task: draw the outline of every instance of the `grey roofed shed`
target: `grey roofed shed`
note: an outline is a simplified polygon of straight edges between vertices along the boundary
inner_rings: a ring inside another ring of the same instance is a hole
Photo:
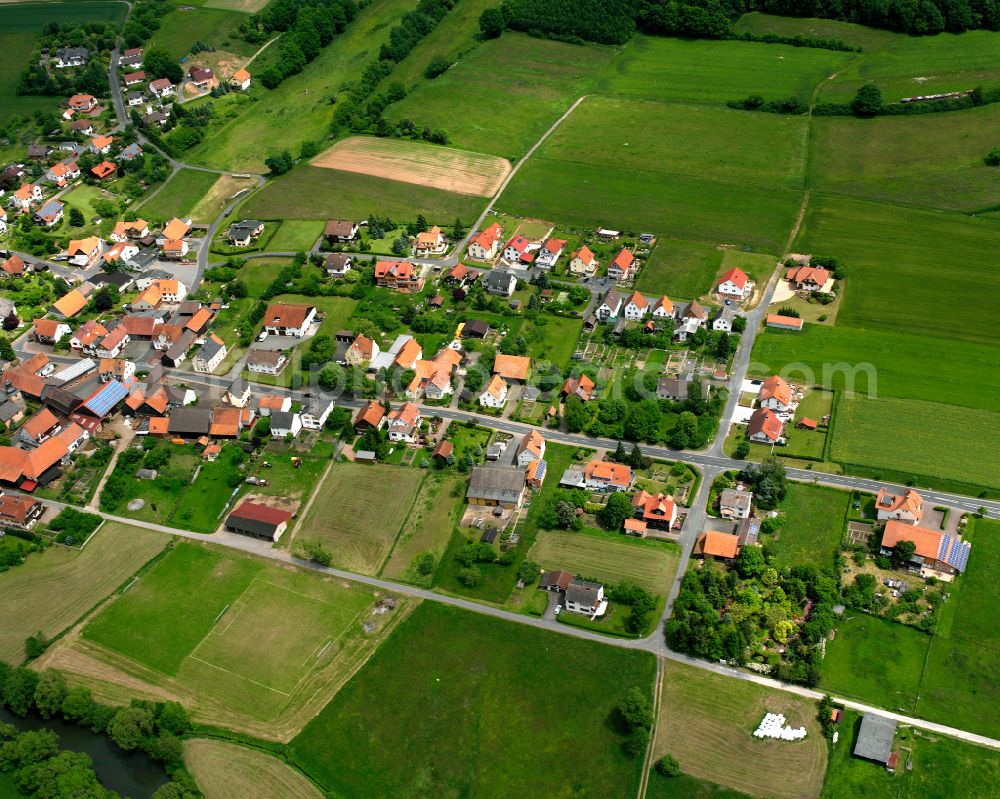
[[[886,763],[889,759],[896,730],[897,722],[890,718],[872,713],[865,713],[854,749],[853,754],[857,757],[882,763]]]

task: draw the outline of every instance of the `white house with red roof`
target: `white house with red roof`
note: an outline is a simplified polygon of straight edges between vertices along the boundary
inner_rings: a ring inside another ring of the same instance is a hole
[[[664,295],[654,302],[651,312],[651,316],[656,319],[666,319],[673,318],[674,314],[674,305],[668,296]]]
[[[496,257],[503,231],[499,224],[493,223],[484,230],[474,235],[470,241],[467,254],[470,259],[482,261],[491,261]]]
[[[175,87],[168,78],[160,78],[151,82],[149,86],[150,92],[156,97],[161,99],[175,94]]]
[[[593,252],[584,244],[580,249],[573,253],[570,262],[570,273],[577,275],[593,276],[597,271],[599,264]]]
[[[536,255],[535,262],[536,266],[543,269],[553,268],[564,250],[567,241],[554,238],[548,238],[544,243]]]
[[[515,264],[521,261],[524,256],[528,254],[528,247],[530,243],[526,237],[518,235],[511,238],[504,247],[502,258],[509,263]]]
[[[43,197],[41,187],[36,184],[22,184],[12,195],[12,202],[14,206],[23,211],[29,211],[32,205],[41,201]]]
[[[649,310],[649,304],[645,297],[636,290],[627,300],[624,307],[624,315],[626,319],[633,321],[641,319],[646,315]]]
[[[628,249],[623,248],[615,257],[609,265],[607,274],[608,278],[619,282],[631,280],[635,277],[636,267],[634,255]]]
[[[753,283],[744,271],[734,267],[724,274],[719,280],[715,288],[715,293],[721,298],[741,302],[749,297],[753,288]]]

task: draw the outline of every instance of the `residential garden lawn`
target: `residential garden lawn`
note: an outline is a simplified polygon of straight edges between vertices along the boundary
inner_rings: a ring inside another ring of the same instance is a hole
[[[234,796],[252,796],[261,799],[322,799],[323,795],[309,779],[276,757],[263,751],[216,739],[200,738],[185,738],[183,748],[184,762],[206,799],[227,799]]]
[[[561,220],[561,224],[587,229],[614,221],[615,226],[626,231],[649,231],[661,236],[718,244],[745,246],[757,251],[783,252],[801,200],[800,191],[781,188],[768,189],[642,169],[625,169],[610,165],[570,162],[547,158],[536,154],[519,171],[499,200],[497,205],[506,212]]]
[[[135,209],[137,213],[141,213],[151,221],[168,220],[174,217],[191,217],[191,213],[212,190],[218,179],[217,174],[187,168],[183,168],[173,174],[160,190],[147,201]]]
[[[381,634],[363,635],[360,624],[374,597],[369,590],[309,572],[201,544],[181,542],[82,630],[82,640],[57,653],[56,663],[89,685],[88,677],[97,677],[102,690],[113,690],[116,683],[154,692],[165,690],[183,699],[198,718],[273,739],[288,738],[322,706],[371,651]],[[389,617],[377,617],[384,630],[403,612],[405,602]],[[95,675],[93,663],[103,665]]]
[[[840,741],[831,747],[829,769],[820,799],[847,799],[860,796],[891,796],[898,799],[976,799],[993,793],[1000,775],[1000,753],[948,737],[929,733],[907,726],[898,726],[893,749],[900,754],[900,767],[892,774],[878,764],[853,757],[852,752],[861,723],[861,714],[848,710],[840,726]],[[902,765],[912,761],[912,770]]]
[[[432,552],[437,560],[447,548],[453,530],[460,517],[466,486],[466,476],[453,472],[431,472],[424,481],[418,495],[389,556],[380,572],[383,577],[430,584],[431,576],[426,578],[414,572],[411,567],[415,557],[424,552]]]
[[[82,212],[87,222],[87,226],[91,225],[91,220],[98,215],[93,204],[100,199],[116,200],[116,196],[98,187],[80,183],[60,199],[68,206],[74,206]]]
[[[850,497],[849,493],[835,489],[790,482],[786,496],[781,506],[785,522],[778,536],[765,536],[763,540],[774,547],[778,561],[789,567],[812,564],[818,568],[832,568],[839,552]]]
[[[646,793],[647,799],[750,799],[749,795],[722,787],[706,780],[700,780],[687,774],[683,774],[670,778],[662,776],[654,770],[650,772]]]
[[[569,785],[580,796],[634,797],[643,759],[628,759],[622,750],[622,738],[610,722],[614,707],[631,686],[650,693],[656,664],[651,656],[541,631],[433,603],[424,603],[289,746],[293,761],[331,794],[356,797],[404,796],[474,796],[480,799],[493,797],[563,795]],[[503,676],[502,691],[486,675]],[[580,730],[586,730],[587,746],[580,747]],[[392,708],[392,712],[371,713],[375,706]]]
[[[692,777],[752,795],[780,799],[794,799],[817,795],[822,785],[827,764],[827,745],[816,717],[816,703],[787,693],[708,672],[689,665],[664,659],[660,709],[653,752],[654,760],[668,753],[676,757],[682,769]],[[752,734],[767,712],[785,714],[788,725],[806,727],[808,737],[796,743],[754,738]],[[705,757],[707,751],[725,752],[725,757]],[[730,796],[709,791],[694,796]],[[652,796],[688,796],[667,791]]]
[[[51,639],[80,619],[164,548],[169,540],[164,535],[117,523],[106,522],[81,551],[55,545],[41,553],[31,555],[25,563],[0,575],[0,612],[5,620],[0,629],[0,659],[13,663],[20,662],[24,656],[24,640],[40,630]]]
[[[162,18],[160,27],[154,33],[147,46],[163,47],[176,59],[188,55],[196,42],[204,42],[219,50],[249,56],[260,46],[248,43],[234,34],[246,16],[236,11],[219,8],[201,7],[183,11],[178,10],[168,14]],[[199,55],[192,60],[198,60]]]
[[[757,35],[774,34],[782,36],[793,36],[800,35],[810,38],[834,38],[856,47],[861,47],[864,53],[881,49],[886,45],[900,38],[900,34],[894,32],[872,28],[857,24],[827,19],[787,17],[770,15],[758,12],[752,12],[742,16],[734,26],[734,30],[739,33],[749,32]]]
[[[968,211],[996,206],[1000,201],[996,168],[985,165],[983,158],[996,144],[996,131],[1000,123],[1000,105],[993,104],[960,112],[911,116],[889,116],[863,120],[844,117],[813,117],[812,130],[814,141],[810,163],[810,184],[821,192],[943,210]]]
[[[814,389],[807,389],[808,392],[800,403],[795,414],[795,422],[786,425],[785,434],[787,445],[774,450],[779,457],[794,457],[819,460],[824,458],[829,428],[820,424],[823,416],[832,415],[835,393]],[[809,418],[818,423],[817,430],[800,429],[795,425],[802,418]],[[752,448],[760,447],[769,450],[761,445],[751,444]]]
[[[299,509],[303,506],[316,487],[330,461],[334,448],[333,442],[309,436],[302,436],[290,444],[278,439],[271,439],[255,462],[250,472],[269,481],[269,486],[248,486],[246,490],[256,495],[273,496],[298,503]],[[300,459],[300,467],[294,465],[293,458]],[[262,467],[264,460],[271,466]]]
[[[190,216],[195,223],[209,224],[215,220],[235,194],[244,189],[250,188],[255,185],[253,180],[236,178],[230,175],[220,175],[203,196],[197,202],[190,211]]]
[[[819,98],[819,102],[849,102],[861,85],[872,81],[881,89],[885,102],[895,102],[904,97],[970,89],[978,85],[991,86],[1000,81],[1000,40],[986,29],[957,34],[942,34],[925,37],[900,36],[881,50],[846,67],[832,80],[824,84]]]
[[[202,532],[213,532],[221,525],[229,505],[228,501],[234,490],[242,485],[242,474],[238,467],[243,452],[235,445],[226,443],[216,461],[202,463],[196,480],[184,490],[182,498],[168,519],[171,525]]]
[[[595,84],[595,91],[599,93],[649,99],[675,100],[711,104],[721,104],[757,93],[768,99],[779,99],[795,95],[806,101],[819,82],[857,58],[858,54],[771,44],[724,41],[693,40],[635,35],[618,56],[603,68]]]
[[[581,46],[535,38],[508,31],[501,39],[484,42],[438,78],[420,84],[409,96],[387,108],[386,116],[393,120],[409,118],[423,125],[446,130],[455,146],[516,160],[521,157],[560,116],[582,95],[588,93],[596,72],[609,63],[615,52],[613,48],[594,45]],[[504,114],[483,114],[482,109],[492,107],[497,101],[498,75],[503,75]]]
[[[913,713],[930,639],[930,635],[899,623],[848,610],[843,618],[837,622],[835,640],[827,642],[826,653],[821,670],[821,688],[835,694],[862,699],[882,707]]]
[[[296,155],[302,142],[323,140],[328,134],[333,110],[331,101],[344,95],[368,62],[374,58],[400,16],[414,8],[408,0],[376,0],[360,11],[344,32],[335,38],[301,73],[291,76],[256,102],[246,103],[238,115],[211,131],[186,157],[193,162],[237,172],[265,173],[265,158],[286,148]],[[309,218],[304,214],[288,213],[276,207],[270,215],[260,212],[249,215],[285,218]],[[303,187],[303,204],[307,206],[316,189]],[[376,205],[348,217],[364,218]],[[228,12],[238,22],[243,15]],[[289,119],[295,120],[294,129],[289,129]],[[278,45],[272,45],[264,54],[269,54]]]
[[[587,529],[583,531],[560,531],[540,530],[528,557],[546,570],[565,570],[578,575],[612,583],[619,583],[625,580],[631,581],[655,594],[665,595],[673,581],[679,561],[679,548],[673,543],[651,539],[635,539],[619,534]]]
[[[796,251],[835,254],[847,267],[846,293],[838,317],[838,325],[908,332],[931,337],[943,336],[981,343],[996,343],[1000,333],[992,323],[995,308],[991,298],[1000,293],[1000,273],[980,268],[982,253],[1000,249],[1000,224],[994,221],[817,195],[810,204],[795,244]],[[896,283],[890,297],[884,288],[898,276],[899,265],[905,265],[907,279]],[[963,309],[942,325],[940,309],[950,307]]]
[[[923,401],[888,398],[873,399],[843,396],[838,399],[835,425],[830,451],[831,458],[846,465],[858,464],[877,470],[881,468],[922,478],[945,478],[994,489],[1000,488],[1000,463],[995,456],[994,439],[986,432],[998,430],[1000,413],[981,409],[964,408]],[[948,447],[942,447],[934,430],[943,418],[948,420]],[[886,446],[886,441],[892,441],[892,447]]]
[[[712,281],[721,264],[723,252],[713,245],[660,237],[651,255],[641,270],[637,282],[637,288],[647,294],[654,295],[666,294],[675,300],[683,298],[692,299],[706,294],[712,287]]]
[[[536,361],[548,360],[562,369],[566,368],[575,349],[582,327],[582,319],[574,317],[563,317],[542,313],[532,318],[526,318],[519,332],[528,342],[528,355]]]
[[[630,98],[590,96],[584,101],[533,156],[573,163],[608,166],[625,170],[655,171],[734,183],[771,187],[802,188],[805,163],[806,117],[747,112],[702,105],[640,101]]]
[[[317,490],[317,494],[309,513],[299,526],[298,539],[318,541],[331,553],[334,565],[364,574],[375,575],[381,569],[413,507],[424,476],[423,472],[414,468],[389,466],[382,464],[369,465],[346,463],[333,464],[325,481]]]
[[[884,398],[893,397],[976,408],[995,409],[995,399],[1000,393],[1000,354],[995,346],[926,335],[917,338],[904,332],[806,324],[801,332],[762,330],[755,343],[750,368],[751,375],[766,376],[781,372],[788,378],[804,384],[819,385]],[[927,363],[947,364],[947,380],[927,380]],[[903,419],[893,429],[908,430]]]
[[[334,218],[363,220],[373,213],[406,222],[414,220],[421,212],[429,223],[450,227],[456,218],[475,220],[485,204],[486,199],[355,173],[304,165],[273,181],[257,192],[240,208],[239,215],[248,218],[262,217],[323,220]]]
[[[995,619],[995,611],[1000,598],[1000,521],[977,519],[965,536],[974,546],[965,574],[949,587],[949,601],[942,606],[924,673],[917,710],[921,715],[955,726],[995,737],[1000,733],[1000,698],[996,681],[991,677],[1000,649],[1000,638]]]
[[[475,463],[483,463],[486,448],[492,433],[488,428],[456,422],[450,424],[446,435],[447,439],[453,444],[456,463],[461,463],[470,455]]]
[[[268,245],[268,250],[276,252],[308,252],[316,242],[323,232],[324,222],[288,219],[284,219],[271,239]]]
[[[68,7],[65,3],[34,3],[0,4],[0,52],[4,53],[3,64],[0,68],[0,124],[15,115],[29,117],[36,111],[47,110],[56,113],[60,98],[41,96],[17,96],[15,89],[22,70],[37,47],[37,36],[48,22],[57,22],[61,24],[93,22],[123,22],[128,9],[124,2],[101,2],[93,0],[78,0]]]

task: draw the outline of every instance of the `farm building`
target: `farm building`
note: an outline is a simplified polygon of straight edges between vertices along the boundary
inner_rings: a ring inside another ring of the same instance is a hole
[[[895,736],[897,724],[893,719],[872,713],[865,713],[860,728],[853,752],[854,756],[887,765],[892,754],[893,741]]]
[[[769,314],[766,318],[766,326],[769,328],[799,331],[803,329],[803,320],[800,318],[777,314]]]
[[[228,517],[225,524],[228,531],[255,538],[274,541],[278,541],[287,528],[288,523],[292,517],[291,513],[250,501],[243,501]]]
[[[512,467],[490,466],[478,466],[473,468],[466,497],[468,502],[473,505],[500,507],[508,509],[520,508],[524,500],[526,485],[526,476],[523,469]]]

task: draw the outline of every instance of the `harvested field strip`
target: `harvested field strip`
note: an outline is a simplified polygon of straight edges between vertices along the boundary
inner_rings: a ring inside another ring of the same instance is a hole
[[[674,577],[679,558],[675,548],[667,544],[655,544],[651,542],[629,542],[599,535],[573,532],[541,531],[528,557],[546,569],[564,569],[571,572],[615,583],[628,579],[654,593],[665,594]]]
[[[25,564],[0,575],[0,616],[4,621],[0,628],[0,659],[15,662],[22,660],[25,638],[40,630],[51,638],[63,631],[123,583],[166,546],[168,538],[160,534],[115,523],[106,523],[81,551],[54,546],[42,553],[31,555]]]
[[[337,143],[311,161],[314,166],[359,173],[468,195],[493,196],[511,169],[509,161],[493,156],[414,142],[366,137],[351,137]]]
[[[463,499],[465,484],[465,475],[431,474],[424,483],[404,528],[381,573],[385,577],[395,579],[404,575],[417,555],[426,551],[432,551],[438,558],[447,547]]]
[[[815,704],[782,692],[708,673],[687,665],[665,661],[660,711],[654,747],[654,758],[669,753],[676,757],[684,771],[694,776],[753,795],[778,799],[804,799],[817,796],[822,788],[827,762],[827,746],[816,718]],[[792,727],[805,726],[808,734],[803,741],[757,740],[752,734],[766,712],[783,713]],[[706,756],[706,752],[724,752],[725,756]]]
[[[226,799],[239,796],[261,799],[322,799],[323,795],[306,777],[277,758],[262,751],[217,740],[203,739],[189,739],[184,742],[184,762],[207,799]]]

